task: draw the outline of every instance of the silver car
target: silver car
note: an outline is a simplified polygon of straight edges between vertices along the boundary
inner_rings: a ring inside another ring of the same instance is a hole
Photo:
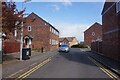
[[[59,48],[59,50],[57,51],[62,52],[69,52],[69,46],[66,44],[62,44]]]

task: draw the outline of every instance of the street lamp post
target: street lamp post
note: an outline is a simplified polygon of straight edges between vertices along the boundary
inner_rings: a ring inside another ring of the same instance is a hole
[[[20,61],[22,61],[22,54],[23,42],[23,25],[24,27],[23,20],[23,15],[22,18],[21,26],[20,30],[21,28],[20,35]],[[23,4],[32,0],[24,0],[26,1],[22,2],[22,11],[23,9]]]
[[[22,61],[22,54],[23,42],[23,22],[22,21],[21,26],[20,30],[21,28],[20,37],[20,61]]]

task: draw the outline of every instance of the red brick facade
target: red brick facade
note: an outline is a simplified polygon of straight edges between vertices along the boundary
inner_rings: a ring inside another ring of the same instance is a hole
[[[24,39],[24,43],[26,43],[25,40],[25,38],[28,38],[26,37],[30,38],[31,42],[30,43],[30,47],[34,49],[41,50],[43,48],[44,51],[54,50],[58,48],[59,31],[50,24],[44,20],[34,13],[32,13],[26,18],[23,31],[24,38],[22,39]]]
[[[94,24],[84,32],[84,44],[89,47],[91,47],[91,43],[99,40],[102,40],[102,25],[98,23],[96,23]]]
[[[117,10],[116,5],[118,3],[114,2],[105,2],[105,3],[102,14],[102,19],[103,29],[102,27],[103,33],[103,44],[102,42],[103,46],[103,54],[107,56],[107,57],[111,57],[112,58],[120,61],[120,10],[119,12],[115,11]]]
[[[29,47],[36,50],[41,51],[43,48],[43,51],[48,51],[57,49],[59,45],[58,42],[59,44],[59,31],[57,29],[47,22],[34,13],[32,13],[27,17],[25,18],[25,22],[23,28],[23,47]],[[9,40],[8,38],[9,42],[7,42],[4,44],[4,49],[6,53],[19,52],[18,46],[19,47],[21,46],[17,44],[20,42],[20,30],[17,30],[17,34],[16,39],[14,35],[16,34],[14,32],[10,33]],[[13,47],[15,48],[12,48],[16,50],[8,50],[9,47],[13,45],[11,43],[15,44],[14,45]],[[8,45],[6,44],[8,43]],[[14,47],[15,46],[17,47]]]

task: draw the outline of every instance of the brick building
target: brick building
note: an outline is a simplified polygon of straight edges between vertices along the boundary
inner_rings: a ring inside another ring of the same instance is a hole
[[[120,61],[120,1],[118,2],[106,2],[109,0],[105,0],[107,1],[105,2],[104,7],[102,13],[102,19],[103,29],[102,27],[103,33],[103,44],[102,42],[103,46],[103,54],[107,56],[107,57],[111,57],[112,58]]]
[[[59,41],[60,46],[62,44],[67,44],[71,47],[73,45],[75,45],[79,43],[77,39],[75,38],[77,37],[63,37],[65,38],[60,38]]]
[[[25,18],[25,21],[23,31],[23,37],[24,35],[23,39],[24,45],[25,43],[24,47],[31,47],[33,49],[41,50],[43,48],[44,51],[48,51],[57,49],[58,47],[59,35],[59,31],[54,27],[50,24],[34,13],[32,12],[29,16]]]
[[[68,42],[67,38],[59,38],[59,45],[64,44],[69,44],[69,40]]]
[[[96,22],[97,23],[95,23],[86,30],[84,32],[84,44],[89,47],[91,47],[91,43],[97,41],[101,41],[102,39],[102,25]]]
[[[59,31],[49,23],[44,20],[40,17],[34,13],[32,13],[26,17],[25,20],[23,28],[23,47],[31,48],[39,51],[43,49],[44,51],[48,51],[57,49],[59,45],[58,42],[59,44]],[[20,46],[20,30],[15,29],[14,32],[9,33],[10,35],[9,34],[9,39],[5,39],[4,42],[3,46],[5,51],[3,52],[10,53],[15,52],[19,52]]]

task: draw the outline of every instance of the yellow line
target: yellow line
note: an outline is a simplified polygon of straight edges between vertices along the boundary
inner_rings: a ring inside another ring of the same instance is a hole
[[[104,70],[99,66],[98,65],[95,61],[92,61],[94,60],[89,57],[90,60],[96,65],[104,72],[111,78],[114,78],[112,76],[105,72],[107,71]]]
[[[89,57],[88,58],[94,63],[104,72],[111,78],[114,80],[118,79],[117,78],[116,76],[111,73],[111,72],[106,69],[101,65],[93,59]]]
[[[113,76],[112,76],[108,73],[101,67],[95,62],[94,62],[102,71],[106,73],[109,77],[114,78]]]
[[[102,71],[106,73],[107,75],[113,79],[115,77],[112,76],[108,73],[102,68],[99,67]]]
[[[20,79],[20,80],[21,80],[26,77],[28,76],[35,71],[50,61],[51,59],[50,58],[46,60],[34,67],[25,73],[19,76],[16,80]],[[21,79],[19,78],[23,78]]]
[[[15,75],[27,69],[28,68],[30,67],[28,67],[23,69],[22,69],[15,73],[10,75],[10,76],[7,77],[10,78],[11,78]],[[29,66],[35,66],[36,63],[33,64]]]
[[[107,72],[115,78],[117,78],[117,76],[116,76],[107,69],[102,66],[102,65],[98,63],[94,60],[95,62]]]
[[[38,69],[43,66],[47,63],[50,61],[48,61],[40,65],[32,71],[26,75],[21,78],[25,78]]]

